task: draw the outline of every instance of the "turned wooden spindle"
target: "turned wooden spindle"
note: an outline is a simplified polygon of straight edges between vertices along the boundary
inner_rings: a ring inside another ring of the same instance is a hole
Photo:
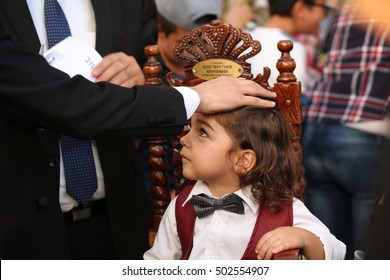
[[[151,235],[155,234],[158,228],[163,215],[171,199],[169,188],[169,183],[168,172],[169,166],[167,160],[166,137],[148,137],[149,149],[148,147],[149,155],[149,160],[151,168],[150,173],[152,198],[153,216],[153,228],[151,231]],[[158,49],[156,45],[145,46],[145,54],[147,57],[147,61],[144,66],[143,70],[145,77],[145,85],[158,86],[162,86],[162,81],[160,78],[162,70],[162,65],[157,61]],[[153,236],[150,241],[154,240]]]
[[[289,123],[291,127],[291,137],[293,145],[299,159],[300,163],[302,162],[301,131],[302,116],[301,101],[301,86],[293,72],[296,66],[296,64],[290,53],[293,48],[293,42],[289,40],[283,40],[278,43],[278,48],[281,53],[281,56],[276,65],[279,72],[279,75],[273,89],[277,93],[276,101],[281,110],[282,114]],[[301,179],[300,181],[298,197],[303,199],[304,180],[303,179],[303,165],[300,164],[298,170],[298,175]]]

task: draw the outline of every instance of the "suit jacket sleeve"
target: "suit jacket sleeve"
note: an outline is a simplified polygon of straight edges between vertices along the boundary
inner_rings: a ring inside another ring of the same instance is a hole
[[[24,125],[63,132],[74,137],[85,138],[138,137],[164,135],[173,135],[179,133],[186,123],[186,115],[183,98],[179,92],[170,87],[151,87],[143,86],[131,88],[125,88],[106,83],[92,83],[80,76],[70,77],[66,74],[49,66],[44,58],[25,49],[11,42],[6,34],[0,30],[0,116],[10,120]]]

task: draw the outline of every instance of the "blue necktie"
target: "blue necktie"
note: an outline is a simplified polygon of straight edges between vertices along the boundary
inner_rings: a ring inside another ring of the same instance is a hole
[[[91,140],[78,140],[62,134],[60,134],[60,141],[63,159],[67,193],[80,203],[84,205],[88,204],[97,188],[97,179],[91,144]],[[56,0],[45,0],[44,13],[45,11],[45,22],[49,48],[71,35],[70,29],[65,16],[60,6]]]

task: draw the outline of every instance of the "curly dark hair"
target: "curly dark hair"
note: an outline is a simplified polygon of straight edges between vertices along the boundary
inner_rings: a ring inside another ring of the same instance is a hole
[[[253,196],[263,207],[267,207],[274,212],[279,212],[283,203],[291,203],[293,196],[297,194],[299,178],[298,175],[299,158],[294,150],[290,135],[291,128],[277,109],[262,108],[246,106],[233,111],[216,115],[216,121],[224,127],[226,131],[231,137],[234,143],[231,153],[238,149],[250,149],[254,151],[256,155],[256,165],[248,172],[244,172],[239,175],[240,179],[240,187],[251,185],[251,191]]]

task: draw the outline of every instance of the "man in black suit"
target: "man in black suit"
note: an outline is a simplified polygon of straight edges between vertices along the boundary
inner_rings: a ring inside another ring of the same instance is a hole
[[[70,258],[139,259],[148,247],[148,229],[151,221],[143,178],[143,164],[137,156],[132,139],[103,139],[93,142],[98,183],[98,187],[91,204],[92,210],[91,217],[82,221],[73,219],[79,203],[67,195],[63,169],[59,145],[59,134],[49,130],[36,132],[40,138],[46,162],[50,167],[50,174],[53,189],[59,197],[61,207],[67,222],[67,233],[69,237],[71,251]],[[116,0],[72,1],[74,2],[63,1],[64,10],[73,36],[89,43],[103,56],[103,60],[93,71],[97,81],[107,81],[124,86],[131,86],[144,83],[144,77],[140,66],[145,62],[144,46],[155,43],[156,31],[156,9],[153,1],[149,0],[136,1]],[[0,0],[0,26],[11,35],[14,41],[24,44],[32,51],[39,52],[42,48],[47,49],[46,32],[43,19],[44,1]]]
[[[244,105],[252,105],[273,107],[275,103],[252,96],[276,97],[251,81],[223,77],[189,88],[153,87],[138,86],[129,89],[103,82],[92,83],[78,75],[70,80],[66,74],[49,66],[44,58],[31,52],[26,49],[11,42],[4,32],[0,30],[0,213],[0,258],[5,259],[67,259],[71,257],[67,227],[59,201],[58,175],[52,170],[58,168],[58,162],[48,156],[43,146],[43,134],[61,132],[76,138],[95,139],[114,143],[112,148],[113,160],[118,153],[115,146],[123,138],[143,137],[161,135],[173,135],[179,133],[194,110],[205,113],[227,110]],[[131,209],[128,220],[122,220],[124,229],[115,229],[130,232],[121,245],[137,251],[131,256],[136,259],[142,234],[135,233],[144,214],[141,210],[145,203],[140,202],[144,189],[136,191],[134,187],[124,188],[118,184],[112,185],[106,193],[106,201],[112,199],[118,208],[124,212],[127,207]],[[122,212],[111,209],[112,205],[107,202],[109,214],[120,223]],[[135,169],[122,170],[120,164],[126,164],[126,159],[121,159],[118,168],[134,177]],[[117,174],[115,170],[111,170],[115,182],[116,178],[127,174]],[[113,194],[122,191],[122,196]],[[132,160],[129,154],[127,161]],[[140,175],[140,186],[143,179]],[[128,179],[127,184],[133,183]]]
[[[45,159],[50,168],[52,188],[59,198],[68,229],[63,233],[69,235],[70,247],[70,258],[139,259],[148,247],[148,230],[150,223],[150,211],[148,207],[146,193],[143,181],[143,164],[137,156],[132,139],[102,139],[95,142],[95,163],[98,181],[98,189],[94,195],[91,217],[82,221],[74,220],[74,214],[79,203],[66,195],[64,174],[60,160],[59,134],[49,130],[35,132],[40,139]],[[105,58],[94,70],[96,81],[107,81],[124,86],[131,86],[145,83],[141,68],[146,58],[143,51],[146,45],[155,43],[156,31],[156,12],[154,1],[95,0],[81,2],[74,4],[65,1],[61,3],[69,9],[64,11],[67,16],[72,35],[95,45],[96,50]],[[23,44],[33,51],[38,52],[47,46],[43,19],[43,9],[44,1],[0,0],[0,26],[8,32],[15,41]],[[90,21],[95,23],[95,31]]]

